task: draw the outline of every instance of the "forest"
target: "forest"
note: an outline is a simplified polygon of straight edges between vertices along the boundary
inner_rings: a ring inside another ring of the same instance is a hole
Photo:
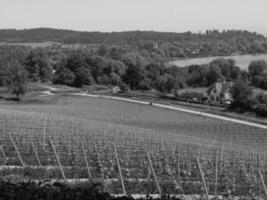
[[[8,29],[4,29],[0,30],[0,42],[14,43],[33,42],[44,42],[48,41],[65,44],[87,44],[110,45],[128,46],[133,49],[140,51],[144,50],[149,51],[154,51],[155,54],[160,54],[161,58],[178,58],[199,57],[225,55],[240,54],[250,54],[267,53],[267,39],[262,35],[246,31],[238,30],[226,30],[222,31],[214,30],[208,30],[205,32],[194,33],[190,32],[180,33],[146,31],[111,32],[107,33],[99,32],[84,32],[46,28],[39,28],[37,29],[26,29],[22,30]]]

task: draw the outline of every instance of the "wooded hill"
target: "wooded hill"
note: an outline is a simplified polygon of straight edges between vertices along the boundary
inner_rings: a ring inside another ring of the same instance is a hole
[[[162,51],[167,58],[177,58],[194,57],[218,55],[245,54],[250,54],[267,53],[267,38],[259,34],[246,31],[236,30],[221,31],[213,30],[208,30],[204,33],[193,33],[189,32],[181,33],[145,31],[112,32],[108,33],[100,32],[82,32],[69,30],[65,30],[46,28],[39,28],[37,29],[26,29],[22,30],[8,29],[4,29],[0,30],[0,42],[14,43],[29,42],[43,42],[47,41],[63,43],[88,44],[102,44],[109,45],[113,44],[120,45],[129,45],[134,48],[139,49],[153,49],[155,48]]]

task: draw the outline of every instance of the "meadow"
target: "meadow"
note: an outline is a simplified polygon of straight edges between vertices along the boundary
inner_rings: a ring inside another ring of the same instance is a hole
[[[61,179],[79,179],[100,180],[106,183],[108,190],[112,193],[142,194],[153,193],[189,194],[200,194],[204,192],[201,175],[202,173],[209,194],[222,194],[230,191],[233,195],[263,195],[263,188],[260,183],[261,173],[267,181],[266,130],[191,114],[151,106],[100,98],[79,97],[71,96],[51,96],[43,97],[44,101],[21,104],[3,104],[0,108],[1,160],[0,176],[17,175],[38,179],[56,178]]]
[[[236,61],[236,65],[242,69],[243,70],[248,70],[248,67],[251,61],[256,60],[263,60],[267,61],[267,54],[261,54],[259,55],[237,55],[233,56],[217,57],[210,57],[196,58],[182,59],[171,61],[168,63],[171,64],[176,65],[180,67],[183,67],[191,65],[196,65],[207,64],[214,60],[215,59],[220,58],[233,59]]]

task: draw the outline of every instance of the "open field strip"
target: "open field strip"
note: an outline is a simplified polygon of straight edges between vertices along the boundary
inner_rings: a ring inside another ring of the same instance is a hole
[[[171,106],[157,103],[153,103],[153,106],[179,111],[192,114],[199,115],[216,119],[227,121],[235,123],[243,124],[249,126],[265,129],[267,130],[267,126],[262,124],[254,123],[242,120],[235,119],[218,115],[202,112],[179,107],[175,106]],[[149,105],[150,102],[138,100],[131,99],[125,98],[117,97],[102,95],[98,95],[82,93],[76,93],[72,95],[81,96],[85,96],[97,98],[105,98],[110,99],[123,101],[141,104],[148,105]]]

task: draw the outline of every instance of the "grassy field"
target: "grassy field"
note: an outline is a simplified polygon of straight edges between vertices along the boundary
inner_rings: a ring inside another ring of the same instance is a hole
[[[262,54],[264,55],[246,55],[230,56],[222,57],[225,58],[230,58],[235,60],[236,61],[236,65],[240,67],[241,69],[246,70],[248,69],[248,65],[249,65],[251,61],[256,60],[262,59],[267,61],[267,54]],[[185,59],[170,61],[169,64],[178,65],[176,66],[184,67],[186,66],[195,64],[196,65],[207,64],[211,62],[213,60],[220,57],[206,57],[204,58],[195,58]]]
[[[6,166],[19,166],[28,165],[28,168],[0,168],[0,175],[15,174],[30,177],[34,179],[55,178],[91,178],[104,180],[112,183],[109,188],[112,193],[123,193],[118,168],[119,164],[127,193],[159,193],[152,172],[152,165],[161,189],[163,193],[181,193],[192,194],[201,193],[201,180],[196,160],[199,158],[210,193],[222,193],[229,189],[234,193],[240,195],[248,195],[247,187],[251,187],[253,191],[259,191],[258,185],[257,170],[259,165],[265,176],[267,167],[266,148],[266,130],[184,113],[155,107],[101,98],[93,98],[55,95],[43,97],[30,103],[10,104],[2,104],[0,108],[0,132],[2,136],[0,141],[2,149],[5,154],[1,159],[2,164]],[[60,171],[59,162],[63,166]]]

